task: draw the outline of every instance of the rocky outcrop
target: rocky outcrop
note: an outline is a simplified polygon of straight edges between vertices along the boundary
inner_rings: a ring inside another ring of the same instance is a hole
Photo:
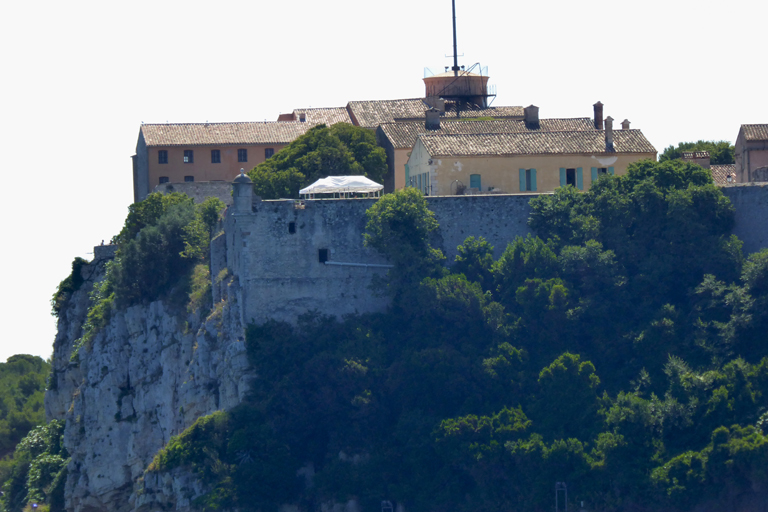
[[[88,291],[103,273],[103,262],[94,262],[83,269],[86,282],[70,299],[60,316],[58,333],[54,348],[54,373],[50,391],[46,394],[46,410],[49,419],[66,418],[65,445],[71,456],[65,494],[67,509],[76,512],[107,510],[119,512],[140,509],[150,510],[173,504],[173,508],[183,511],[202,489],[190,476],[178,471],[172,474],[155,476],[144,491],[143,473],[155,455],[173,436],[188,428],[198,417],[239,404],[249,390],[250,376],[237,299],[237,284],[232,279],[220,284],[213,313],[204,321],[159,301],[114,312],[108,325],[70,361],[73,346],[79,337],[89,304]]]

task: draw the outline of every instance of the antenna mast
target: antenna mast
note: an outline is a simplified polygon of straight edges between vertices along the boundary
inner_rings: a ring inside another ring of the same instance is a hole
[[[454,76],[458,76],[458,72],[460,68],[459,69],[457,58],[457,46],[456,23],[455,0],[452,0],[453,24],[453,50],[454,64],[452,68],[453,72],[454,72]]]

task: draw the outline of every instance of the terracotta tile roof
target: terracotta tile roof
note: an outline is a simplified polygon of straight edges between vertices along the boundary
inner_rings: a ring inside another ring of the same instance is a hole
[[[585,131],[535,132],[492,134],[453,134],[421,135],[420,139],[431,156],[459,157],[466,156],[502,156],[532,154],[606,154],[604,132],[596,130]],[[655,149],[639,130],[614,130],[614,153],[656,153]]]
[[[300,116],[304,114],[307,123],[311,123],[312,125],[325,124],[328,126],[338,123],[352,123],[349,113],[345,107],[333,107],[329,108],[313,108],[295,109],[293,112],[293,117],[295,121],[300,121]]]
[[[218,145],[271,144],[287,144],[306,132],[312,125],[307,123],[289,122],[242,122],[238,123],[199,123],[177,124],[145,124],[141,125],[141,131],[147,146]]]
[[[442,134],[501,133],[514,133],[532,131],[562,131],[595,130],[591,118],[573,118],[571,119],[541,119],[538,128],[528,128],[523,120],[508,119],[473,121],[464,121],[441,119],[441,126],[439,130],[430,131],[425,128],[424,121],[386,123],[381,125],[381,129],[395,148],[412,148],[419,134]]]
[[[382,123],[391,122],[397,118],[424,118],[424,113],[429,107],[420,99],[415,99],[385,100],[363,101],[350,101],[347,106],[347,109],[350,113],[356,119],[359,126],[369,128],[374,128]]]
[[[396,121],[412,121],[424,119],[426,110],[430,108],[423,99],[416,99],[361,101],[352,101],[348,103],[347,109],[361,127],[374,128],[381,124]],[[461,111],[457,112],[455,103],[446,102],[445,111],[440,118],[473,117],[521,118],[524,116],[523,107],[517,106],[505,106],[482,108],[471,105],[466,105],[462,107]]]
[[[744,132],[745,138],[747,141],[762,140],[768,140],[768,124],[745,124],[740,127]]]
[[[727,177],[729,173],[732,176],[735,183],[735,164],[728,164],[726,165],[711,165],[710,170],[712,174],[713,179],[716,185],[724,185],[728,184]]]

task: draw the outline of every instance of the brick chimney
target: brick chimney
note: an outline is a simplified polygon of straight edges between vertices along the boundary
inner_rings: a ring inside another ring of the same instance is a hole
[[[630,128],[630,123],[626,118],[621,124],[622,130],[629,130]]]
[[[440,130],[440,111],[433,107],[425,112],[425,128],[428,130]]]
[[[532,129],[539,129],[539,107],[532,105],[529,106],[524,108],[524,121],[527,128]]]
[[[603,104],[599,101],[593,105],[594,113],[594,125],[595,129],[602,130],[603,128]]]
[[[613,122],[613,118],[609,116],[605,120],[605,136],[606,152],[610,152],[614,151],[613,128],[612,129]]]

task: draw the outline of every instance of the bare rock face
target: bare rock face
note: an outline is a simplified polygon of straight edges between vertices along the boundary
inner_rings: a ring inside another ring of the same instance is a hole
[[[251,380],[237,301],[236,284],[218,292],[220,300],[209,318],[202,323],[196,316],[173,310],[160,301],[114,312],[108,325],[70,361],[71,354],[89,306],[87,293],[102,272],[95,267],[87,269],[93,273],[80,290],[74,293],[60,317],[54,352],[54,379],[46,396],[47,419],[66,418],[65,445],[71,456],[65,493],[67,509],[76,512],[150,510],[169,505],[178,510],[188,509],[190,500],[204,492],[191,476],[178,471],[154,477],[159,482],[147,482],[150,493],[144,491],[144,471],[155,455],[175,435],[191,425],[197,418],[219,410],[232,408],[243,400]]]

